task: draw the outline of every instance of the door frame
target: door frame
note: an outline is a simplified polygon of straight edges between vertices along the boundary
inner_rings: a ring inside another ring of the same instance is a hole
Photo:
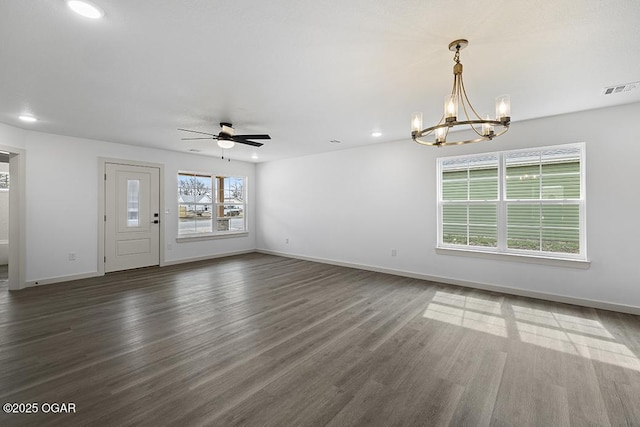
[[[104,260],[105,254],[105,243],[106,239],[105,232],[105,223],[104,218],[106,213],[105,198],[105,188],[106,182],[105,178],[106,170],[106,164],[111,163],[129,166],[151,167],[159,169],[159,201],[160,205],[159,209],[160,213],[159,242],[159,264],[161,267],[165,265],[164,238],[164,222],[165,218],[164,197],[164,164],[109,158],[99,157],[98,178],[98,255],[97,263],[99,275],[105,275],[105,264]]]
[[[26,151],[12,146],[0,145],[0,150],[9,153],[10,160],[9,161],[10,187],[9,196],[9,240],[8,247],[9,257],[8,290],[18,290],[26,287],[26,210],[25,205],[26,195],[25,191],[26,173],[25,162]]]

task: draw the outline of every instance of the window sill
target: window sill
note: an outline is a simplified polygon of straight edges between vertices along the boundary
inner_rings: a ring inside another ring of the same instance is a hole
[[[205,240],[210,240],[232,238],[241,237],[245,237],[249,235],[249,231],[244,231],[240,232],[214,233],[190,234],[183,235],[176,237],[176,243],[184,243]]]
[[[435,253],[445,255],[463,256],[479,258],[529,263],[583,269],[588,269],[591,261],[587,260],[564,258],[559,258],[548,256],[540,256],[525,254],[516,254],[508,253],[488,252],[470,249],[449,248],[437,247]]]

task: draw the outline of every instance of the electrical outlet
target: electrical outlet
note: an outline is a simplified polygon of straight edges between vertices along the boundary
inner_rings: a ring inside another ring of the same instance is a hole
[[[168,244],[167,245],[167,250],[172,250],[173,248],[172,244],[170,243]]]
[[[68,255],[68,260],[71,261],[75,261],[76,259],[76,253],[74,252],[70,252]]]
[[[393,257],[397,256],[397,249],[391,249],[391,256]]]
[[[289,244],[289,238],[285,238],[285,244]]]

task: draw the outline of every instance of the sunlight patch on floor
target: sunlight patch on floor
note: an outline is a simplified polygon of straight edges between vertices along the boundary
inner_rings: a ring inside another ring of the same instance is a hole
[[[452,307],[434,303],[430,303],[423,315],[423,317],[444,322],[458,326],[503,337],[507,337],[507,333],[505,321],[503,318],[481,313]]]
[[[502,313],[501,302],[491,301],[474,297],[470,297],[438,291],[437,291],[432,301],[434,302],[462,308],[487,313],[497,315],[501,315]]]
[[[640,359],[626,346],[617,342],[612,334],[597,320],[533,308],[509,304],[505,306],[500,302],[439,291],[437,291],[434,297],[425,310],[422,317],[498,336],[508,338],[508,330],[517,331],[518,338],[523,342],[556,351],[633,370],[640,371]],[[503,311],[513,313],[513,319],[509,314],[506,319]]]
[[[640,371],[640,359],[626,346],[616,342],[611,334],[598,321],[548,312],[538,317],[546,322],[552,317],[561,316],[555,328],[520,321],[516,321],[516,327],[520,338],[523,342],[609,364]],[[574,329],[577,325],[586,326],[588,332],[577,333]],[[514,314],[523,309],[530,310],[523,307],[513,306]],[[523,320],[530,320],[530,312],[524,317],[519,317]],[[591,336],[596,334],[609,339]]]

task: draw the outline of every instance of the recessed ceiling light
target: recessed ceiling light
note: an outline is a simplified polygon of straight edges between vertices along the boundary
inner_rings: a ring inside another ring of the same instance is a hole
[[[26,122],[36,122],[37,120],[37,118],[27,114],[23,114],[19,116],[19,119]]]
[[[254,154],[256,153],[252,154],[251,158],[253,159],[257,159],[259,158],[258,154]]]
[[[92,19],[98,19],[104,17],[104,11],[100,8],[92,3],[86,1],[74,0],[68,0],[67,3],[68,7],[78,14],[84,17]]]
[[[371,135],[373,137],[378,137],[382,136],[382,133],[378,131],[374,131],[376,132],[372,132]]]

